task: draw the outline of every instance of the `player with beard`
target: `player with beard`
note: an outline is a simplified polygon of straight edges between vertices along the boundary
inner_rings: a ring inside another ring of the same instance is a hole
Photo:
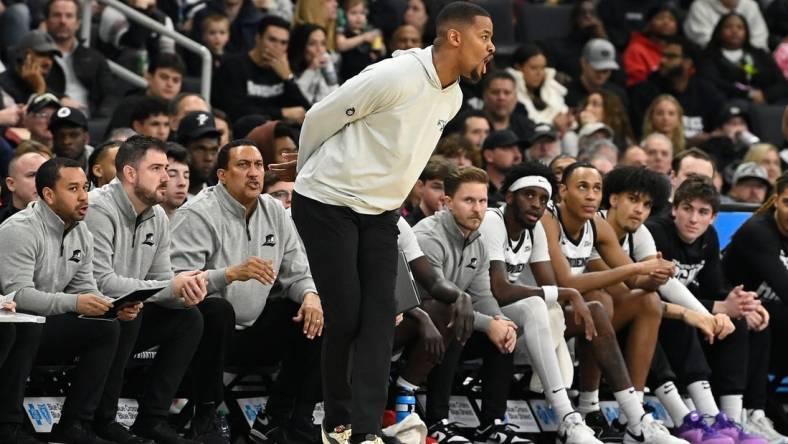
[[[742,423],[744,429],[736,423],[743,419],[743,406],[762,410],[765,403],[769,362],[768,337],[769,316],[753,291],[744,291],[741,281],[734,280],[735,276],[724,276],[720,260],[719,241],[712,223],[719,210],[719,194],[708,177],[691,175],[676,190],[672,206],[672,215],[662,215],[648,220],[646,224],[654,239],[655,244],[665,257],[673,261],[678,270],[675,278],[684,285],[713,313],[724,313],[737,318],[733,322],[737,329],[724,340],[693,348],[686,332],[678,328],[665,328],[660,331],[660,341],[671,365],[681,379],[684,373],[691,377],[698,375],[709,377],[720,400],[718,410],[716,405],[698,405],[699,411],[717,416],[712,428],[732,437],[735,443],[766,443],[759,433],[765,432],[756,424]],[[687,357],[699,353],[704,353],[708,364],[705,368],[690,365],[700,360]],[[783,442],[781,437],[773,436],[773,443]],[[729,291],[727,279],[737,287]],[[696,398],[693,387],[687,386],[690,393]],[[705,390],[709,390],[707,381],[700,381],[705,383]]]
[[[381,418],[386,402],[395,313],[394,287],[396,275],[398,210],[421,173],[446,125],[459,110],[462,100],[459,77],[477,81],[484,75],[495,51],[492,41],[493,27],[489,14],[481,7],[469,2],[452,2],[436,16],[437,37],[432,47],[399,52],[393,57],[370,66],[310,109],[303,124],[297,166],[298,173],[292,203],[292,215],[306,248],[313,276],[325,310],[326,329],[323,338],[322,368],[325,415],[323,423],[324,439],[333,444],[347,441],[380,443]]]
[[[117,443],[138,444],[152,440],[158,443],[181,444],[192,442],[180,437],[166,421],[170,404],[201,338],[203,323],[200,311],[191,307],[202,301],[206,294],[206,274],[197,270],[173,275],[170,259],[170,237],[169,220],[159,204],[164,200],[168,181],[166,147],[164,142],[144,136],[133,136],[120,145],[116,158],[117,179],[90,192],[90,210],[85,221],[94,238],[93,272],[102,294],[114,299],[133,291],[146,288],[165,287],[159,294],[148,300],[145,309],[135,321],[122,324],[118,349],[113,361],[94,424],[98,436]],[[130,355],[159,346],[140,404],[139,412],[131,432],[115,420],[125,367]]]
[[[634,410],[633,404],[640,404],[656,341],[658,329],[663,309],[656,293],[628,289],[643,287],[655,289],[673,273],[673,265],[658,256],[646,262],[633,263],[622,250],[612,229],[597,212],[602,197],[602,175],[588,163],[574,163],[564,170],[560,187],[561,202],[541,218],[547,239],[549,255],[559,285],[577,289],[588,300],[600,300],[612,317],[613,327],[618,331],[628,326],[629,330],[625,351],[626,360],[631,379],[638,396],[633,398],[631,389],[613,393],[628,421],[623,442],[681,443],[685,442],[671,436],[667,429],[647,414],[631,417],[626,412]],[[592,347],[585,341],[579,344],[579,357],[584,364],[581,372],[579,409],[584,415],[598,410],[598,392],[600,373]]]

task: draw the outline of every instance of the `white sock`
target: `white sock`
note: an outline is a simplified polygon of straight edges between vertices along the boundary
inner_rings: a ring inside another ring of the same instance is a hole
[[[674,383],[669,381],[660,386],[656,390],[656,395],[667,411],[674,423],[680,425],[686,416],[690,411],[682,399]]]
[[[399,376],[396,382],[397,387],[398,386],[414,392],[418,390],[419,387],[410,383],[401,376]]]
[[[538,297],[530,297],[501,308],[503,314],[513,321],[522,331],[532,368],[535,370],[544,388],[545,396],[559,420],[574,410],[567,394],[556,354],[549,323],[550,319],[545,301]]]
[[[586,415],[589,413],[600,410],[599,403],[599,390],[595,390],[593,391],[582,391],[579,393],[578,406],[578,410],[582,415]]]
[[[626,416],[627,422],[627,428],[636,434],[640,434],[640,427],[641,419],[645,412],[636,392],[633,387],[613,393],[614,397],[619,405],[621,414],[619,420],[621,423],[621,416]]]
[[[687,385],[687,390],[697,409],[701,413],[706,415],[715,416],[720,412],[715,401],[708,381],[697,381]],[[741,411],[741,401],[739,407],[739,415]]]
[[[726,415],[730,419],[736,422],[741,422],[743,405],[743,395],[724,395],[720,397],[720,408]]]

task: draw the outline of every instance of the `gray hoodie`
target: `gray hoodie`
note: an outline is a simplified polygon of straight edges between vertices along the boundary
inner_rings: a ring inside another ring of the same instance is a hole
[[[439,275],[454,283],[459,289],[468,293],[471,297],[475,313],[474,320],[474,328],[478,331],[487,332],[493,317],[497,315],[506,318],[502,313],[498,304],[490,290],[489,261],[486,249],[478,231],[472,232],[466,241],[456,222],[451,211],[443,210],[422,220],[412,228],[424,253]]]
[[[100,295],[93,274],[93,238],[84,223],[78,223],[66,232],[63,220],[53,212],[43,200],[38,200],[13,216],[0,225],[0,249],[3,253],[3,264],[0,268],[0,290],[5,294],[16,292],[15,299],[19,310],[44,315],[55,315],[76,311],[77,295],[86,293]]]
[[[414,49],[394,52],[393,57],[368,66],[358,75],[350,79],[328,96],[311,107],[307,113],[301,132],[297,165],[299,172],[294,189],[300,194],[327,204],[348,207],[358,213],[377,214],[398,208],[407,196],[426,164],[446,125],[458,111],[463,100],[458,81],[443,89],[433,62],[433,46],[422,49]]]
[[[169,287],[149,300],[173,307],[184,307],[179,299],[174,299],[169,288],[173,275],[170,260],[170,238],[169,221],[163,209],[157,205],[138,215],[121,183],[117,178],[108,184],[89,193],[90,208],[84,221],[94,238],[94,274],[100,290],[108,297],[117,298],[135,290],[160,286]]]
[[[267,195],[259,195],[256,208],[247,221],[244,207],[230,195],[224,185],[220,184],[202,190],[198,195],[176,211],[172,226],[172,262],[176,272],[195,269],[208,270],[208,290],[210,295],[226,298],[234,306],[237,324],[241,327],[251,326],[262,312],[272,288],[253,279],[228,285],[226,279],[226,268],[241,263],[251,256],[273,261],[273,267],[277,274],[276,288],[281,285],[281,291],[300,305],[306,292],[316,292],[304,248],[292,221],[279,202]]]

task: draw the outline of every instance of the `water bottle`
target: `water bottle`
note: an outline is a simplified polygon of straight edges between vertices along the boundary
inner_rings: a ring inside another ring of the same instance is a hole
[[[217,413],[216,420],[216,428],[220,435],[226,443],[230,443],[231,435],[231,429],[225,412],[221,411]]]
[[[334,64],[330,55],[326,54],[322,55],[328,60],[321,69],[321,71],[328,85],[331,86],[338,84],[338,78]]]
[[[416,399],[413,392],[407,391],[403,391],[397,395],[395,402],[396,417],[396,421],[399,422],[403,421],[406,417],[415,412]]]

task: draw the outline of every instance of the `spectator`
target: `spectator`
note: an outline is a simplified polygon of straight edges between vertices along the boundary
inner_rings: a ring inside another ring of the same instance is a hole
[[[246,138],[254,142],[261,151],[266,169],[272,164],[277,164],[286,162],[285,154],[290,154],[297,153],[298,148],[296,144],[297,136],[291,127],[284,122],[280,121],[269,121],[251,131]]]
[[[389,49],[392,53],[397,50],[404,50],[414,48],[423,48],[423,41],[420,33],[416,27],[406,24],[397,27],[394,31],[389,44]]]
[[[749,37],[749,42],[753,47],[768,50],[768,38],[769,32],[759,6],[755,0],[694,0],[683,23],[684,34],[692,41],[701,47],[705,47],[711,40],[714,28],[719,22],[722,16],[731,13],[736,13],[744,18],[750,30]]]
[[[113,112],[107,127],[107,134],[114,129],[124,127],[132,127],[131,112],[145,97],[154,97],[164,100],[168,103],[176,98],[181,91],[183,78],[187,72],[183,60],[177,54],[163,53],[154,58],[149,65],[145,77],[149,86],[144,90],[135,90],[120,101]]]
[[[87,120],[84,114],[76,108],[62,107],[51,117],[49,128],[53,136],[53,153],[58,157],[65,157],[76,161],[83,165],[83,170],[88,170],[88,158],[92,149],[88,150],[88,145],[89,137]]]
[[[679,117],[682,121],[684,137],[689,140],[688,144],[692,146],[703,141],[714,126],[719,111],[724,105],[724,96],[713,86],[694,75],[695,65],[695,56],[691,45],[681,40],[673,40],[664,45],[659,69],[650,75],[647,80],[635,86],[630,93],[631,104],[630,109],[632,122],[639,127],[641,123],[647,121],[646,112],[658,96],[666,94],[673,96],[682,109],[682,113]],[[678,139],[673,139],[677,151],[683,150],[683,143],[678,143]],[[642,132],[642,137],[649,134]]]
[[[170,141],[167,145],[167,156],[168,162],[167,171],[169,178],[164,200],[161,205],[170,220],[174,217],[176,210],[185,203],[188,194],[190,179],[190,171],[191,157],[189,151],[181,145]]]
[[[760,140],[749,131],[749,114],[745,108],[736,104],[724,107],[716,123],[715,130],[710,134],[708,139],[697,146],[711,155],[720,171],[723,172],[726,182],[730,183],[735,166],[740,162],[750,146]]]
[[[105,57],[99,52],[80,43],[76,37],[82,18],[80,2],[76,0],[49,0],[46,7],[46,29],[57,45],[62,57],[56,58],[56,63],[47,79],[48,87],[59,96],[66,96],[74,102],[68,106],[77,107],[87,115],[92,117],[109,116],[116,100],[113,96],[114,86],[113,77]]]
[[[336,70],[331,55],[327,52],[326,37],[325,31],[316,25],[306,24],[295,27],[291,34],[291,41],[288,47],[288,57],[298,86],[302,94],[306,98],[310,105],[319,101],[338,88],[338,82]],[[343,67],[346,60],[343,57]]]
[[[227,62],[216,74],[223,81],[214,83],[213,97],[215,106],[227,111],[232,120],[247,114],[264,114],[277,119],[284,118],[302,122],[309,102],[301,93],[287,59],[287,49],[290,36],[289,24],[279,17],[269,16],[260,21],[256,46],[249,52],[228,57]]]
[[[24,127],[30,132],[30,139],[40,143],[52,149],[52,134],[49,129],[49,122],[55,111],[62,106],[56,97],[50,93],[46,93],[39,95],[31,96],[27,103],[26,112],[23,122]]]
[[[561,150],[560,144],[557,133],[551,125],[547,124],[540,124],[535,127],[532,135],[527,141],[527,146],[524,157],[528,160],[538,161],[546,165],[550,164],[554,158],[560,154]]]
[[[473,144],[465,138],[458,134],[451,134],[440,139],[435,150],[434,154],[442,156],[454,164],[459,167],[464,166],[474,166],[481,165],[481,149],[477,150]]]
[[[231,140],[233,140],[233,132],[225,112],[217,108],[213,108],[213,112],[217,129],[221,132],[220,142],[220,146],[223,146]]]
[[[557,156],[550,162],[549,167],[555,176],[557,183],[561,183],[562,179],[564,170],[570,165],[576,162],[577,160],[575,157],[564,154],[561,154]],[[558,198],[554,201],[557,203],[560,202],[560,197],[556,196]]]
[[[648,163],[648,156],[643,148],[638,145],[631,145],[624,150],[619,160],[618,165],[625,166],[642,167],[646,167]]]
[[[737,167],[733,177],[732,185],[727,196],[722,196],[721,203],[747,203],[760,205],[764,203],[766,197],[770,190],[771,185],[768,179],[768,174],[764,168],[753,162],[744,162]]]
[[[746,19],[740,13],[732,12],[722,16],[713,31],[705,53],[704,61],[699,66],[699,74],[709,81],[729,99],[738,99],[751,100],[754,104],[781,103],[788,99],[788,81],[768,51],[751,45],[749,37],[750,33]]]
[[[139,134],[144,136],[151,137],[164,141],[168,139],[170,131],[168,109],[167,102],[157,97],[145,97],[137,103],[131,113],[132,129]]]
[[[211,13],[204,18],[202,22],[202,43],[211,51],[212,57],[212,65],[214,70],[220,68],[227,53],[226,48],[230,39],[230,22],[226,15],[215,13]],[[196,58],[190,65],[190,73],[200,73],[201,63],[197,64]]]
[[[19,39],[27,33],[31,28],[31,9],[26,2],[8,2],[8,5],[3,4],[0,8],[0,48],[7,48],[14,47],[19,43]]]
[[[327,47],[331,52],[335,52],[336,36],[336,25],[338,5],[338,0],[297,0],[294,11],[293,25],[312,24],[320,26],[326,31],[327,41]]]
[[[529,118],[523,105],[518,103],[515,78],[508,71],[498,71],[490,74],[486,77],[482,86],[483,108],[490,116],[493,124],[491,130],[499,130],[510,129],[521,139],[528,138],[535,124]]]
[[[529,119],[536,123],[545,123],[554,125],[558,132],[562,134],[572,126],[573,120],[564,101],[567,89],[555,79],[555,70],[546,66],[547,60],[543,52],[537,45],[527,44],[519,47],[515,52],[512,59],[513,66],[505,70],[514,77],[515,81],[518,101],[525,106]]]
[[[641,145],[646,153],[647,157],[646,167],[650,170],[667,175],[671,173],[671,166],[674,156],[674,147],[670,138],[658,131],[647,136],[643,141]]]
[[[403,24],[412,26],[418,30],[421,41],[430,43],[435,39],[434,26],[432,16],[439,11],[431,11],[430,6],[426,0],[408,0],[406,9],[402,17]]]
[[[581,158],[580,161],[586,161],[598,169],[603,176],[616,167],[619,155],[619,151],[615,144],[609,139],[601,139],[593,142]]]
[[[446,133],[456,132],[460,134],[471,143],[476,151],[480,153],[482,144],[484,140],[489,134],[493,126],[490,116],[485,111],[472,109],[468,109],[458,114],[455,118],[450,121],[445,130]]]
[[[667,39],[674,38],[678,34],[679,18],[671,3],[662,3],[650,9],[645,18],[645,27],[640,31],[633,32],[630,41],[623,53],[623,63],[627,78],[626,84],[630,87],[646,80],[650,74],[658,69],[662,56],[662,48]]]
[[[614,135],[614,141],[617,146],[629,146],[635,142],[635,138],[630,123],[627,111],[617,95],[603,89],[592,93],[579,103],[578,110],[580,110],[579,119],[582,128],[589,123],[599,122],[609,126]]]
[[[782,168],[778,149],[773,145],[766,143],[758,143],[750,147],[743,159],[743,162],[752,162],[758,164],[766,170],[769,181],[771,185],[775,184],[777,180],[782,174]]]
[[[206,187],[216,183],[215,171],[217,155],[220,147],[219,142],[220,134],[215,125],[214,117],[209,113],[201,111],[197,111],[188,114],[184,117],[177,133],[177,142],[184,146],[189,152],[191,157],[190,172],[190,182],[189,195],[193,196]]]
[[[414,226],[423,219],[430,216],[444,208],[445,193],[444,190],[444,182],[449,175],[457,171],[457,167],[452,163],[441,156],[433,156],[428,162],[414,186],[415,193],[419,198],[419,205],[414,208],[405,218],[409,225]]]
[[[716,173],[716,168],[712,158],[708,154],[701,150],[696,148],[690,148],[675,156],[671,162],[670,180],[673,194],[677,190],[680,185],[689,177],[693,175],[704,176],[712,180]]]
[[[275,173],[268,171],[265,175],[263,186],[263,193],[268,194],[275,199],[281,202],[286,210],[290,208],[292,201],[292,196],[295,182],[282,181]]]
[[[254,0],[209,0],[204,7],[195,13],[192,26],[192,38],[197,41],[205,41],[202,34],[203,30],[202,22],[207,16],[216,14],[226,16],[230,22],[230,38],[224,50],[229,54],[245,53],[254,47],[260,20],[264,17],[264,13],[256,6]],[[287,2],[277,0],[277,4],[287,6]],[[284,20],[290,22],[289,18]]]
[[[88,178],[93,188],[99,188],[111,182],[116,176],[116,172],[115,161],[119,147],[123,143],[120,141],[107,141],[97,146],[91,154],[88,160]]]
[[[35,179],[36,173],[41,165],[49,159],[43,155],[35,152],[27,152],[13,157],[8,168],[8,175],[5,179],[5,185],[10,193],[10,198],[4,206],[0,210],[0,224],[13,215],[27,207],[29,203],[35,201],[37,198]]]
[[[591,39],[606,39],[607,35],[604,26],[597,13],[595,3],[590,0],[580,0],[573,5],[570,15],[570,32],[568,36],[544,41],[544,47],[549,66],[555,67],[557,72],[565,74],[575,81],[581,77],[581,59],[584,48]]]
[[[18,104],[25,103],[29,100],[31,95],[40,95],[53,89],[53,85],[48,80],[54,64],[55,56],[61,53],[51,36],[41,31],[30,31],[20,41],[15,52],[16,57],[14,67],[0,74],[0,89],[12,98],[14,102]]]
[[[147,60],[155,58],[160,54],[169,53],[175,53],[175,42],[173,38],[163,35],[127,18],[125,14],[114,8],[106,6],[101,13],[98,30],[98,36],[107,54],[111,54],[119,63],[140,75],[144,75],[147,71]],[[162,25],[169,30],[174,30],[174,25],[172,19],[159,9],[155,0],[124,0],[125,4]]]
[[[499,191],[508,170],[522,161],[522,153],[519,146],[520,140],[515,133],[510,130],[499,130],[493,132],[485,139],[482,154],[486,170],[486,174],[489,178],[488,193],[489,198],[488,202],[491,207],[497,206],[497,203],[503,201],[503,196]]]
[[[609,140],[615,137],[614,131],[608,126],[601,122],[593,122],[585,125],[581,128],[578,134],[578,157],[582,157],[586,156],[588,151],[593,143],[602,140]]]
[[[632,33],[643,29],[647,22],[646,15],[653,8],[664,1],[658,0],[647,0],[643,1],[623,0],[601,0],[598,5],[599,16],[607,32],[609,40],[621,51],[627,46]]]
[[[581,70],[579,76],[575,77],[567,86],[567,94],[565,98],[566,105],[571,108],[577,107],[579,103],[590,94],[597,91],[603,90],[615,93],[623,104],[628,103],[627,92],[617,84],[610,80],[612,72],[619,69],[619,65],[616,60],[616,54],[615,49],[609,41],[602,39],[590,39],[584,47],[580,61]]]
[[[383,54],[382,33],[379,29],[374,29],[368,24],[367,17],[368,12],[366,0],[345,0],[344,7],[346,18],[346,27],[337,29],[336,42],[336,48],[341,56],[340,78],[344,81],[356,75],[367,66],[380,59]]]
[[[685,147],[685,134],[683,120],[683,111],[682,107],[675,98],[669,95],[661,95],[654,99],[645,114],[642,133],[647,137],[654,133],[659,133],[669,138],[672,147],[671,150],[674,153],[680,153]]]
[[[108,137],[107,136],[107,141],[116,141],[123,142],[132,136],[138,134],[130,128],[125,127],[121,127],[111,131]]]
[[[788,37],[788,0],[773,0],[765,8],[765,12],[764,16],[769,30],[769,48],[778,49],[781,45],[788,49],[788,43],[785,38]]]
[[[175,134],[179,127],[181,119],[188,113],[199,111],[206,112],[211,112],[211,108],[208,104],[199,94],[186,92],[177,95],[170,104],[170,111],[171,121],[170,119],[171,134]]]

